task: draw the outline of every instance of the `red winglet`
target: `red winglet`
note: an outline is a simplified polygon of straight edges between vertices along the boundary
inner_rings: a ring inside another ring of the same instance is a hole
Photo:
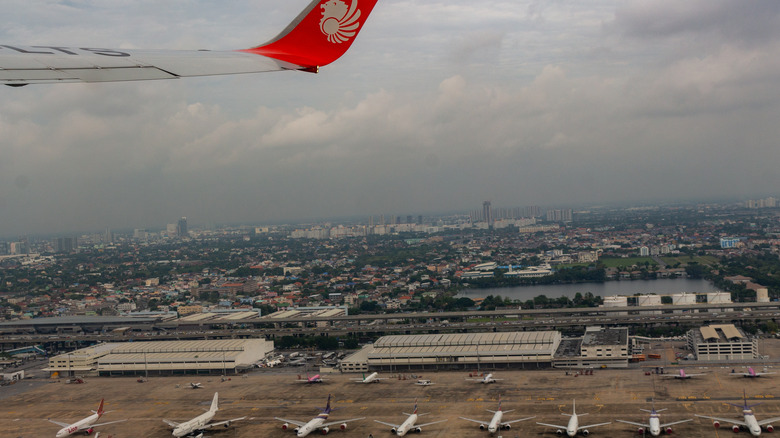
[[[376,4],[377,0],[313,0],[289,26],[272,40],[262,45],[241,51],[265,56],[298,65],[303,71],[316,72],[319,67],[330,64],[344,54],[349,48]]]

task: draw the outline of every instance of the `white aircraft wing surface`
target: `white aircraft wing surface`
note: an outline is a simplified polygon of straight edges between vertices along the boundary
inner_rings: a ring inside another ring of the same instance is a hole
[[[319,68],[334,61],[347,51],[378,0],[352,0],[348,8],[330,0],[314,0],[277,37],[262,45],[243,50],[227,51],[194,50],[190,51],[139,50],[112,49],[89,47],[70,47],[60,44],[44,46],[24,46],[12,44],[0,44],[0,84],[19,86],[36,83],[83,82],[103,82],[172,79],[183,77],[254,73],[287,70],[317,72]]]
[[[503,425],[508,424],[512,424],[517,422],[526,421],[537,417],[533,416],[531,417],[530,417],[519,419],[508,421],[502,421],[501,424]]]
[[[602,426],[611,424],[611,422],[603,422],[605,423],[592,424],[590,425],[578,426],[578,430]]]
[[[725,418],[717,417],[705,416],[696,414],[695,416],[728,423],[737,425],[747,427],[746,421]]]
[[[346,423],[365,419],[365,417],[358,417],[360,418],[347,419],[349,420],[334,421],[320,425],[319,428],[329,427],[330,426],[338,424],[342,424]]]
[[[245,415],[244,417],[236,418],[228,420],[212,423],[210,423],[200,428],[201,429],[208,429],[220,426],[231,423],[237,421],[245,420],[247,418]]]
[[[693,419],[685,419],[687,420],[682,420],[674,422],[662,424],[660,424],[659,428],[664,428],[679,424],[687,422],[693,421]]]
[[[290,423],[295,425],[299,427],[303,427],[306,423],[295,420],[290,420],[277,417],[274,417],[275,420],[281,421],[286,423]]]
[[[459,418],[464,420],[469,421],[476,423],[483,424],[488,424],[489,422],[490,421],[478,420],[472,419],[464,417],[459,417]]]
[[[544,423],[538,422],[535,424],[537,424],[554,428],[562,429],[566,430],[568,426],[562,425],[557,425]]]
[[[59,422],[54,420],[48,419],[46,419],[50,422],[54,424],[58,425],[62,427],[67,427],[71,425],[69,423]]]
[[[178,427],[181,424],[170,420],[164,419],[162,421],[171,427],[174,428]]]
[[[649,425],[645,423],[640,423],[618,419],[614,421],[616,421],[618,422],[636,426],[641,427],[645,427],[645,428],[649,427]]]
[[[417,425],[416,423],[415,426],[415,427],[419,427],[421,428],[427,426],[444,422],[448,421],[445,419],[446,420],[441,420],[433,422],[426,423]]]
[[[127,419],[122,419],[124,420],[119,420],[108,422],[103,423],[99,423],[91,425],[91,427],[96,427],[123,422],[127,421]]]
[[[389,423],[377,420],[374,420],[375,422],[388,426],[395,428],[397,428],[401,426],[402,425],[397,424]]]
[[[759,421],[758,420],[758,425],[761,426],[772,423],[776,422],[780,422],[780,417],[775,417],[767,419]]]

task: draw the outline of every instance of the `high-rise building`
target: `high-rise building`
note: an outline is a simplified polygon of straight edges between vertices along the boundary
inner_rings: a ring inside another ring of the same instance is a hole
[[[178,222],[177,227],[177,233],[178,237],[188,237],[187,219],[186,217],[182,217]]]
[[[62,253],[70,253],[76,250],[77,246],[77,238],[73,237],[66,237],[62,238],[56,238],[53,243],[55,252]]]
[[[488,225],[492,225],[493,221],[493,216],[491,206],[491,201],[484,201],[483,204],[482,219],[483,221],[488,223]]]

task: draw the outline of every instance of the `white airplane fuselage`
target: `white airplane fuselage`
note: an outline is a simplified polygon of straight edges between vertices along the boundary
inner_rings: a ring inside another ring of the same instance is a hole
[[[208,411],[203,414],[184,423],[179,424],[173,431],[172,435],[177,438],[186,436],[204,427],[212,420],[216,413],[215,411]]]
[[[503,415],[503,411],[500,410],[495,412],[488,426],[488,431],[493,434],[500,430]]]
[[[363,383],[371,383],[378,382],[377,378],[379,373],[375,372],[367,376],[363,379]]]
[[[657,415],[651,415],[650,419],[649,420],[649,431],[652,437],[653,436],[659,436],[661,433],[660,423],[660,419]]]
[[[396,430],[396,435],[400,437],[405,436],[414,426],[418,418],[418,414],[411,414]]]
[[[579,424],[578,417],[576,413],[574,413],[570,418],[567,427],[566,433],[568,437],[575,437],[579,428]]]
[[[311,420],[304,425],[299,428],[296,433],[296,436],[300,438],[305,437],[311,433],[311,432],[315,431],[327,420],[327,416],[323,417],[316,417]]]
[[[56,438],[61,438],[69,436],[74,434],[82,430],[87,429],[93,424],[100,418],[98,414],[94,414],[81,420],[68,426],[64,427],[57,432]]]
[[[750,434],[753,436],[760,436],[762,431],[762,430],[758,423],[752,410],[743,410],[744,421]]]

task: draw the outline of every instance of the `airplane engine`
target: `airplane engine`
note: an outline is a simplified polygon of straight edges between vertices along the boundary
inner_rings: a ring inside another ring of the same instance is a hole
[[[587,436],[589,435],[589,431],[587,430],[583,430],[582,432],[583,436]]]
[[[716,429],[720,427],[720,423],[718,421],[715,421],[714,420],[713,425]]]
[[[502,427],[507,430],[510,430],[511,429],[511,425],[507,424],[505,425],[502,426]]]
[[[480,430],[484,430],[488,427],[484,424],[482,424],[479,426]]]
[[[396,427],[395,429],[394,427],[390,429],[390,431],[392,434],[396,434],[396,430],[397,432]]]
[[[341,430],[346,430],[347,428],[347,424],[345,423],[343,423],[339,426]]]
[[[416,427],[414,430],[415,433],[421,433],[422,431],[423,430],[419,427]]]
[[[669,426],[666,430],[666,434],[672,434],[673,432],[672,428],[670,427]]]
[[[556,434],[560,436],[563,435],[563,431],[560,429],[559,428],[556,432]]]
[[[733,428],[732,429],[734,433],[738,433],[740,431],[740,427],[736,425],[735,425],[731,427]]]
[[[638,434],[642,435],[645,434],[645,429],[641,427],[637,429],[637,434]]]
[[[225,423],[224,426],[225,428],[229,428],[229,427],[231,424],[231,422],[229,421]]]
[[[94,429],[93,428],[89,428],[84,431],[84,435],[87,436],[91,435],[94,431]]]
[[[282,430],[287,430],[289,428],[289,424],[285,423],[281,425]]]
[[[772,433],[774,430],[773,425],[768,425],[765,427],[767,432]]]
[[[325,427],[321,429],[322,436],[323,435],[325,435],[329,432],[329,428],[327,427]]]

